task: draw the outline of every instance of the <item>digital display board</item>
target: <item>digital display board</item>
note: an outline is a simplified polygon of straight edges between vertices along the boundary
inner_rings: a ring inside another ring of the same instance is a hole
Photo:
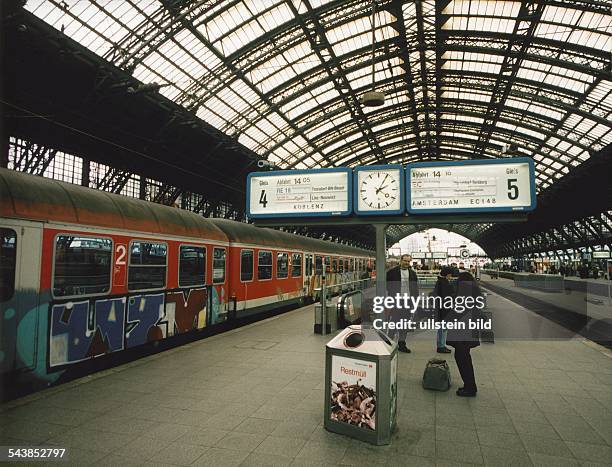
[[[247,182],[247,208],[248,216],[252,218],[297,217],[302,216],[345,216],[350,214],[352,207],[351,203],[352,193],[352,171],[348,168],[333,168],[329,169],[276,171],[266,172],[255,172],[248,175]]]
[[[530,211],[536,208],[535,179],[533,160],[529,158],[513,158],[511,159],[477,160],[450,162],[421,162],[408,164],[406,172],[407,182],[407,209],[410,214],[460,213],[475,212],[513,212]]]

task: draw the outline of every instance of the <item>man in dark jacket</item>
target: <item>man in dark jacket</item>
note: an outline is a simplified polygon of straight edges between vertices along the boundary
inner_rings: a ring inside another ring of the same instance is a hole
[[[417,274],[412,268],[412,257],[408,254],[403,254],[400,259],[400,265],[389,270],[386,275],[386,281],[387,295],[394,298],[397,294],[418,297],[419,293]],[[398,324],[403,318],[415,320],[416,310],[394,309],[391,313],[390,319]],[[410,349],[406,345],[406,341],[407,329],[398,330],[398,350],[407,353],[411,353]],[[410,311],[415,311],[411,315]]]

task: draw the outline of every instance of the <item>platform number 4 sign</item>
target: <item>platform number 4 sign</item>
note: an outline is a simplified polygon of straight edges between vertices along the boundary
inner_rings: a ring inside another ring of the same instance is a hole
[[[260,197],[259,202],[264,208],[266,207],[268,203],[266,195],[266,190],[261,190],[261,193]]]

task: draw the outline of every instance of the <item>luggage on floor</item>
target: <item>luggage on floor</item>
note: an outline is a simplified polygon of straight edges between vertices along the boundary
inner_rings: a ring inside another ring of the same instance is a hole
[[[432,358],[428,362],[425,369],[422,382],[423,388],[432,390],[447,391],[450,387],[451,380],[449,367],[445,359]]]

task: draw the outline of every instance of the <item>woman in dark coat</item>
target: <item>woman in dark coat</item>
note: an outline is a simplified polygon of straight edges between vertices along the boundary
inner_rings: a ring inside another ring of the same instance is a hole
[[[477,389],[471,355],[470,353],[471,349],[480,345],[479,335],[479,331],[469,329],[469,320],[475,321],[480,318],[482,307],[478,305],[485,303],[482,299],[476,300],[479,297],[483,297],[478,285],[473,276],[468,272],[461,272],[458,277],[456,291],[455,309],[447,320],[465,323],[465,329],[449,329],[447,337],[447,344],[455,348],[455,352],[454,356],[462,379],[464,383],[464,387],[460,388],[456,392],[458,396],[467,397],[473,397],[477,394]],[[458,303],[464,303],[467,297],[473,297],[472,305],[466,305],[458,306]]]

